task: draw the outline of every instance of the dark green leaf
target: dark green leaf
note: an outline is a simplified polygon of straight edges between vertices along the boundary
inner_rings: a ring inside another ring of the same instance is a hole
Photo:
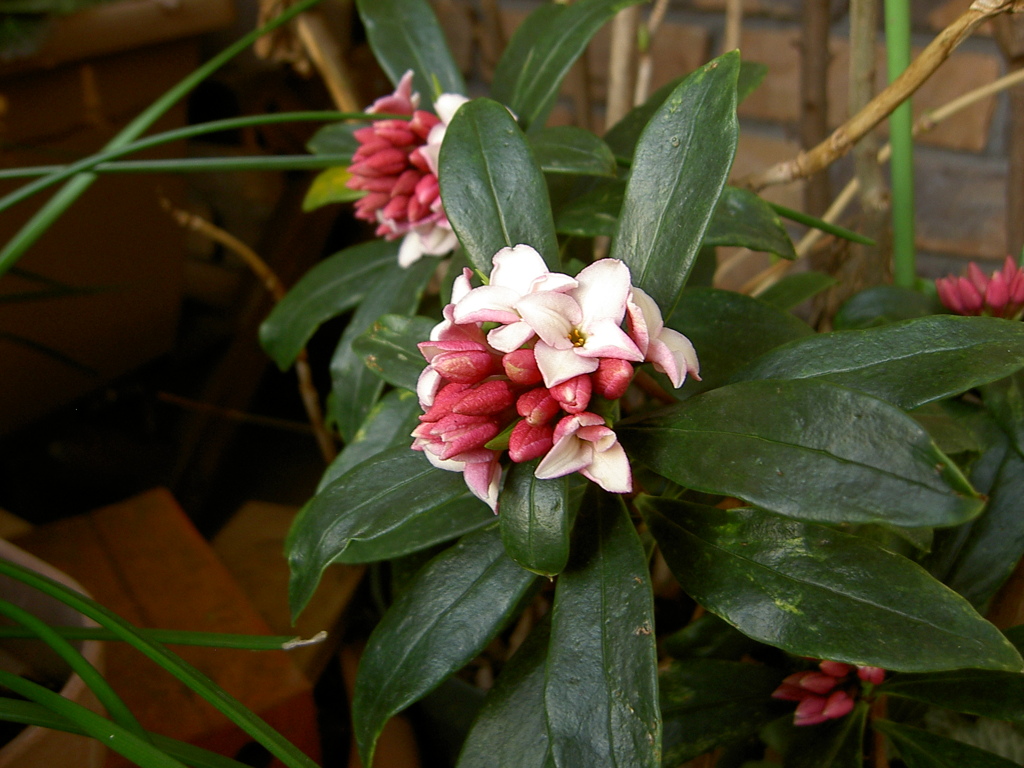
[[[627,452],[656,472],[685,487],[710,493],[735,496],[762,508],[794,518],[824,522],[877,522],[906,527],[955,525],[976,516],[984,505],[955,465],[935,447],[924,430],[904,413],[884,402],[848,389],[816,380],[748,382],[730,385],[705,393],[641,419],[620,422],[615,429]]]
[[[354,342],[383,315],[394,313],[409,314],[418,306],[422,293],[435,270],[437,264],[430,258],[420,260],[405,269],[394,263],[376,275],[359,307],[350,320],[333,355],[330,366],[333,393],[335,397],[334,413],[340,433],[346,442],[353,439],[383,389],[384,381],[366,365],[363,359],[353,348]]]
[[[678,86],[683,82],[684,78],[680,77],[660,87],[643,104],[633,108],[611,128],[605,133],[604,140],[616,156],[626,159],[631,161],[641,134],[653,116]]]
[[[364,359],[366,366],[391,385],[415,391],[418,379],[427,364],[418,348],[418,343],[429,339],[429,335],[436,322],[429,318],[417,316],[411,317],[403,315],[383,315],[361,336],[353,341],[353,351]]]
[[[704,235],[704,244],[714,246],[736,246],[774,254],[787,259],[796,259],[796,254],[789,236],[775,212],[762,198],[747,190],[725,186]]]
[[[925,674],[899,674],[886,681],[879,692],[898,697],[911,699],[954,711],[996,719],[1024,723],[1024,675],[1016,673],[974,669],[963,669],[951,671]]]
[[[461,498],[467,492],[461,473],[434,469],[420,453],[403,446],[398,446],[361,463],[317,494],[292,528],[286,547],[291,570],[290,599],[293,615],[301,611],[314,591],[324,569],[340,558],[353,541],[376,538],[420,515]]]
[[[944,400],[926,404],[913,410],[910,415],[927,430],[932,439],[941,450],[948,455],[964,453],[982,453],[985,447],[975,425],[980,416],[978,407],[959,400]]]
[[[499,501],[501,536],[509,556],[523,568],[548,577],[554,576],[563,570],[569,557],[569,538],[571,527],[567,477],[548,480],[537,479],[533,473],[540,460],[511,465]]]
[[[398,242],[375,241],[347,248],[317,264],[293,287],[262,324],[259,332],[260,342],[267,353],[282,370],[287,369],[320,325],[327,320],[351,309],[361,301],[376,278],[397,262]]]
[[[329,124],[319,129],[306,144],[308,151],[314,154],[339,155],[345,155],[352,156],[361,144],[354,138],[354,132],[360,128],[365,127],[366,123],[345,121]]]
[[[445,211],[473,266],[485,274],[490,274],[492,257],[500,248],[523,244],[529,244],[538,251],[552,270],[558,267],[558,247],[544,178],[522,133],[509,113],[502,105],[487,99],[476,99],[461,107],[448,127],[440,153],[439,178]]]
[[[995,754],[956,740],[936,735],[927,731],[884,720],[875,720],[872,724],[874,728],[888,737],[896,747],[907,768],[1019,768],[1018,764]]]
[[[782,768],[864,768],[863,745],[868,708],[866,703],[862,702],[846,717],[813,726],[794,728],[794,736],[787,750]]]
[[[768,72],[768,67],[761,63],[749,61],[741,61],[737,86],[737,94],[738,102],[742,102],[761,84]]]
[[[318,493],[355,466],[388,448],[398,445],[411,445],[411,433],[419,422],[417,417],[422,412],[416,394],[407,390],[394,390],[386,395],[371,411],[351,442],[347,444],[327,469],[321,478],[317,491]]]
[[[767,379],[822,379],[867,393],[908,410],[1004,377],[1024,367],[1024,324],[995,318],[942,315],[901,322],[872,329],[826,333],[795,341],[767,353],[734,375],[732,381]]]
[[[355,735],[364,765],[371,765],[376,741],[386,720],[438,686],[447,677],[474,658],[505,625],[537,578],[511,561],[505,554],[496,526],[467,536],[432,560],[397,599],[372,634],[359,667],[352,706]]]
[[[900,670],[937,670],[968,666],[1002,670],[1020,670],[1024,665],[1015,649],[996,628],[979,616],[963,598],[937,581],[916,564],[869,541],[824,526],[788,520],[754,510],[725,510],[673,500],[640,497],[637,503],[668,564],[687,593],[747,635],[797,655]]]
[[[808,271],[786,276],[759,295],[759,299],[779,309],[788,311],[837,283],[838,279],[821,272]]]
[[[1014,375],[995,381],[982,389],[982,398],[986,408],[1010,439],[1016,450],[1024,457],[1024,373],[1019,372]]]
[[[530,144],[535,157],[542,170],[547,173],[575,174],[597,176],[615,176],[617,171],[615,159],[607,145],[599,138],[589,131],[574,126],[559,126],[540,129],[529,135]]]
[[[683,292],[675,311],[668,320],[667,325],[685,334],[693,344],[701,364],[701,381],[689,377],[681,391],[686,397],[724,384],[732,374],[754,359],[780,345],[813,334],[812,329],[799,319],[764,302],[735,292],[708,288],[692,288]]]
[[[357,0],[358,10],[376,59],[393,84],[397,84],[407,70],[414,71],[414,91],[419,92],[425,104],[429,104],[441,93],[465,94],[465,85],[461,74],[450,53],[442,30],[427,0]]]
[[[983,606],[1009,577],[1024,554],[1024,521],[1021,514],[1021,501],[1024,497],[1024,459],[1015,451],[1009,451],[989,492],[988,504],[981,516],[972,524],[970,533],[945,580],[948,585],[976,605]]]
[[[728,660],[737,660],[758,646],[757,642],[739,632],[729,624],[714,614],[706,613],[682,629],[664,638],[662,645],[665,652],[676,659],[704,658]]]
[[[492,85],[492,97],[510,108],[517,116],[524,129],[543,125],[554,103],[563,79],[572,65],[583,52],[593,35],[618,11],[642,0],[581,0],[556,11],[544,6],[525,20],[512,36],[496,67]]]
[[[561,234],[585,237],[612,236],[616,229],[625,189],[625,181],[609,180],[595,185],[593,189],[572,199],[558,210],[555,219],[556,230]]]
[[[672,312],[695,258],[733,162],[738,133],[736,114],[736,82],[739,66],[738,53],[734,52],[715,59],[685,79],[667,99],[648,124],[638,142],[611,255],[622,260],[630,267],[633,283],[651,295],[667,316]]]
[[[729,661],[701,659],[673,663],[659,675],[660,703],[664,723],[663,750],[663,765],[677,766],[712,749],[745,739],[764,725],[785,713],[791,706],[770,698],[772,693],[782,681],[785,672],[767,667]]]
[[[546,676],[545,701],[553,765],[562,768],[610,765],[656,767],[659,763],[661,720],[656,704],[657,682],[653,603],[646,558],[638,536],[620,498],[591,487],[584,500],[570,563],[557,582]]]
[[[550,622],[545,620],[533,630],[505,667],[487,697],[467,738],[456,768],[543,768],[549,755],[544,704],[544,681],[550,631]]]
[[[840,308],[833,321],[834,330],[852,330],[866,328],[903,320],[912,319],[934,314],[943,310],[936,299],[925,295],[915,290],[896,286],[884,285],[867,289],[855,295]]]

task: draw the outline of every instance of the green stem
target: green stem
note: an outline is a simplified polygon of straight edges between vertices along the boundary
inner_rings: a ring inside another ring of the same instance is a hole
[[[320,0],[300,0],[261,28],[251,32],[203,64],[166,92],[126,126],[106,145],[105,149],[116,149],[126,146],[136,139],[183,97],[216,70],[235,56],[248,48],[253,42],[264,34],[281,26],[316,4]],[[73,177],[41,208],[31,218],[0,251],[0,275],[4,274],[45,232],[53,223],[92,183],[97,176],[92,173],[82,173]]]
[[[912,141],[913,121],[911,102],[909,98],[890,115],[891,173],[893,228],[893,249],[894,283],[899,287],[914,288],[916,276],[915,255],[914,184],[913,146]],[[911,58],[910,41],[910,10],[908,0],[885,0],[885,18],[888,76],[891,83],[909,66]]]
[[[85,734],[101,741],[104,745],[135,763],[146,768],[186,768],[185,764],[171,757],[134,733],[78,704],[57,694],[42,686],[0,669],[0,684],[21,696],[43,706],[80,727]]]
[[[77,592],[53,580],[11,562],[0,559],[0,573],[30,586],[66,604],[105,627],[173,675],[182,683],[210,703],[246,733],[250,735],[289,768],[316,768],[315,763],[254,713],[239,702],[199,671],[160,645],[142,636],[126,621],[101,605]]]
[[[135,633],[151,642],[171,645],[194,646],[260,651],[275,650],[284,650],[322,642],[323,636],[319,636],[306,640],[291,636],[280,635],[270,636],[135,628]],[[64,640],[83,640],[120,641],[125,639],[112,631],[102,628],[70,627],[54,627],[49,628]],[[25,628],[5,626],[0,628],[0,639],[19,639],[36,637],[37,635]]]
[[[37,617],[25,610],[5,600],[0,600],[0,614],[22,625],[33,637],[37,637],[52,649],[85,683],[116,723],[144,740],[148,739],[146,733],[133,714],[109,685],[97,669],[70,643]]]
[[[150,160],[105,162],[90,166],[87,170],[99,174],[223,172],[246,171],[280,171],[315,170],[348,165],[351,161],[351,155],[287,155],[283,156],[264,156]],[[63,173],[65,166],[36,166],[0,172],[0,178],[32,177],[47,176],[57,173]]]
[[[828,234],[857,243],[867,245],[875,245],[875,241],[863,235],[816,217],[786,207],[778,204],[769,202],[768,204],[778,215],[808,227],[820,230]]]

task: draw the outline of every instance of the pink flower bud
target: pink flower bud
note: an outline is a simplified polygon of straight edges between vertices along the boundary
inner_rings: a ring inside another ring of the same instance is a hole
[[[523,417],[531,425],[537,426],[547,423],[560,412],[560,405],[550,394],[548,390],[542,387],[538,387],[521,395],[517,401],[516,406],[518,414]]]
[[[857,666],[857,675],[860,680],[867,682],[873,685],[879,685],[884,681],[885,675],[884,669],[878,667],[868,666]]]
[[[530,386],[540,383],[542,379],[542,375],[537,364],[533,349],[518,349],[504,355],[502,362],[505,373],[511,381],[519,385]]]
[[[498,371],[496,359],[487,349],[484,344],[467,340],[452,339],[425,342],[421,342],[418,346],[421,352],[434,370],[438,372],[442,377],[451,381],[470,384],[475,383]]]
[[[608,400],[615,400],[621,398],[629,387],[634,371],[632,364],[626,360],[614,358],[604,358],[599,361],[598,369],[591,376],[594,391],[601,396]]]
[[[820,662],[819,667],[823,672],[836,678],[842,678],[850,674],[853,670],[852,666],[844,663],[828,660]]]
[[[464,392],[469,389],[469,385],[462,383],[449,383],[442,386],[434,395],[428,410],[418,418],[423,422],[435,422],[452,412],[452,406],[462,398]],[[433,370],[428,367],[428,371]]]
[[[510,407],[514,401],[514,397],[507,381],[501,380],[489,380],[481,383],[464,391],[459,399],[452,406],[452,412],[457,414],[474,415],[487,415],[496,414]]]
[[[821,713],[828,719],[837,719],[846,715],[854,708],[855,701],[849,694],[842,690],[836,690],[827,699]]]
[[[554,386],[549,389],[551,395],[567,413],[573,414],[585,411],[591,399],[592,384],[589,375],[579,375]]]
[[[794,716],[794,724],[799,726],[814,725],[825,721],[829,718],[823,714],[826,703],[825,697],[821,696],[810,696],[800,702],[797,707]]]
[[[525,420],[516,424],[509,437],[509,456],[513,462],[520,463],[545,455],[553,447],[553,428],[547,424],[534,425]]]
[[[423,422],[411,433],[415,439],[413,447],[428,451],[440,460],[447,460],[468,452],[483,448],[487,442],[497,435],[500,430],[498,424],[492,419],[485,416],[475,416],[459,414],[450,414],[435,422]]]
[[[802,690],[817,694],[823,694],[832,690],[838,682],[837,678],[827,674],[811,670],[806,670],[789,675],[783,680],[783,684],[796,687]]]

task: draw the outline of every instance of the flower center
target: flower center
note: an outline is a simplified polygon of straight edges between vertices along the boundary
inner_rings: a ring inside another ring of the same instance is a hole
[[[578,328],[574,328],[568,333],[568,338],[574,347],[581,347],[585,345],[587,338],[585,334]]]

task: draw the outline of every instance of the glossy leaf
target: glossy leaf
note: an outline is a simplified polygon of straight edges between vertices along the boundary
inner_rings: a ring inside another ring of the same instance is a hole
[[[353,351],[362,357],[367,367],[374,371],[390,385],[415,391],[418,379],[427,363],[418,349],[418,343],[428,340],[430,333],[436,322],[429,318],[418,316],[411,317],[403,315],[383,315],[362,335],[353,341]]]
[[[1018,372],[1013,375],[993,382],[982,389],[982,397],[985,407],[1007,435],[1018,452],[1024,457],[1024,372]]]
[[[306,144],[308,151],[314,154],[323,155],[345,155],[352,156],[361,144],[354,138],[354,132],[360,128],[366,126],[366,122],[335,122],[320,128]]]
[[[648,124],[638,142],[611,255],[622,260],[631,268],[632,282],[652,296],[666,315],[671,314],[695,259],[731,167],[739,130],[736,118],[736,82],[739,66],[739,53],[733,52],[714,60],[685,79],[666,100]]]
[[[759,62],[745,61],[741,61],[737,85],[737,93],[738,103],[743,101],[760,86],[768,72],[768,66]]]
[[[641,134],[653,116],[685,78],[680,77],[658,88],[644,103],[633,108],[605,133],[604,140],[616,156],[631,162]]]
[[[734,375],[731,381],[745,381],[761,379],[821,379],[862,391],[908,410],[1002,378],[1024,367],[1024,324],[995,318],[942,315],[901,322],[872,329],[819,334],[787,344],[764,355]]]
[[[783,768],[864,768],[863,746],[868,707],[866,703],[860,702],[850,714],[840,719],[828,721],[814,726],[796,728],[783,762]]]
[[[848,389],[817,381],[766,381],[735,384],[713,390],[643,418],[620,421],[615,430],[629,455],[676,483],[695,490],[733,496],[785,516],[821,522],[882,523],[906,527],[956,525],[979,514],[984,505],[955,465],[935,447],[925,431],[905,413],[882,401]]]
[[[660,703],[664,724],[663,747],[663,764],[675,766],[713,749],[745,739],[763,726],[785,713],[791,706],[770,698],[786,673],[766,666],[728,661],[701,659],[686,661],[676,661],[659,675]]]
[[[321,262],[309,270],[274,309],[260,327],[259,335],[261,346],[282,370],[287,369],[320,325],[327,320],[351,309],[363,299],[374,280],[386,271],[387,267],[397,263],[398,243],[377,240],[347,248]]]
[[[607,145],[599,138],[589,131],[573,126],[558,126],[537,130],[529,135],[530,144],[535,157],[542,170],[547,173],[573,174],[615,177],[617,170],[615,159]]]
[[[318,493],[335,480],[358,464],[387,449],[398,445],[411,446],[411,433],[419,423],[418,417],[422,412],[416,394],[407,390],[395,390],[385,395],[374,407],[352,440],[341,451],[324,472],[317,489]]]
[[[680,630],[663,638],[662,645],[664,652],[676,659],[688,659],[705,658],[735,661],[757,648],[760,644],[739,632],[735,628],[713,613],[705,613]]]
[[[715,246],[736,246],[774,254],[787,259],[795,259],[796,255],[792,242],[781,221],[770,205],[757,195],[747,190],[726,186],[723,190],[704,235],[704,244]]]
[[[967,666],[1016,671],[1024,668],[1020,655],[998,630],[979,616],[964,599],[931,577],[922,567],[867,540],[825,526],[796,522],[751,509],[730,511],[673,500],[641,497],[637,503],[669,566],[687,594],[749,636],[797,655],[882,667],[891,670],[941,670]]]
[[[414,90],[420,93],[424,109],[441,93],[465,94],[465,85],[461,74],[448,48],[444,34],[427,0],[357,0],[357,7],[376,60],[395,86],[407,70],[414,71]]]
[[[546,185],[525,137],[505,107],[487,99],[476,99],[461,107],[449,125],[441,151],[439,165],[439,178],[445,211],[473,266],[485,274],[490,274],[492,257],[501,248],[524,243],[535,247],[552,270],[558,266],[558,249]]]
[[[788,311],[837,283],[837,279],[824,273],[811,270],[786,276],[763,292],[757,298],[779,309]]]
[[[895,676],[885,682],[879,691],[895,697],[907,698],[934,706],[963,713],[1024,724],[1024,675],[1016,673],[974,669],[961,669],[952,671],[924,674],[903,674]]]
[[[653,602],[645,552],[621,499],[592,487],[584,498],[569,565],[557,582],[552,618],[551,640],[546,670],[545,703],[553,766],[564,768],[607,765],[656,767],[660,761],[661,718],[657,706],[657,661],[654,632]]]
[[[977,606],[984,606],[1011,574],[1024,554],[1024,521],[1021,514],[1021,501],[1024,497],[1024,458],[1014,450],[1008,450],[989,494],[989,500],[984,513],[974,521],[951,571],[943,581]]]
[[[675,311],[668,320],[667,325],[685,334],[693,344],[701,364],[701,381],[689,377],[682,390],[684,397],[723,385],[733,373],[761,355],[783,344],[813,334],[812,329],[801,320],[762,301],[735,292],[708,288],[691,288],[683,292]]]
[[[524,129],[542,126],[554,104],[563,79],[573,64],[583,52],[593,35],[618,11],[642,0],[580,0],[556,11],[543,8],[528,17],[512,36],[496,67],[492,84],[492,96],[515,113]]]
[[[555,226],[558,233],[583,237],[612,236],[615,232],[625,190],[625,181],[610,180],[594,186],[591,190],[569,200],[567,204],[559,208],[555,217]]]
[[[314,179],[303,201],[302,210],[308,212],[329,204],[352,202],[359,199],[365,195],[365,191],[349,189],[346,185],[351,177],[347,167],[334,167],[321,171]]]
[[[418,306],[423,291],[435,271],[436,263],[430,258],[420,260],[405,269],[394,263],[377,275],[359,307],[350,320],[333,354],[330,366],[334,404],[333,412],[340,432],[346,442],[353,439],[384,387],[384,381],[367,366],[363,358],[354,348],[355,341],[374,325],[382,315],[397,313],[409,314]]]
[[[501,536],[509,556],[522,567],[538,574],[550,577],[562,572],[568,560],[571,525],[568,476],[544,481],[533,475],[539,460],[511,465],[499,500]]]
[[[533,630],[502,671],[494,686],[489,692],[465,742],[456,768],[544,768],[549,755],[544,704],[544,682],[550,632],[550,621],[544,620]]]
[[[942,307],[935,298],[927,296],[917,291],[897,286],[885,285],[867,289],[850,298],[838,311],[833,321],[834,330],[851,330],[867,328],[904,320],[928,316],[942,311]]]
[[[909,768],[1019,768],[1017,763],[990,752],[957,740],[937,735],[924,730],[884,720],[874,720],[873,727],[878,731],[886,735],[896,747],[903,762]]]
[[[930,403],[913,410],[910,415],[927,430],[932,439],[941,450],[948,455],[964,453],[982,453],[986,447],[977,427],[984,419],[984,411],[975,405],[958,400],[943,400]]]
[[[286,547],[291,573],[289,596],[293,614],[297,615],[309,600],[325,568],[340,558],[353,541],[375,538],[420,515],[461,498],[467,489],[460,473],[435,469],[420,453],[400,445],[358,465],[316,495],[290,531]]]
[[[352,707],[355,736],[364,765],[371,765],[377,737],[388,719],[439,685],[447,677],[473,659],[505,625],[537,578],[515,564],[506,555],[496,526],[467,536],[432,560],[399,596],[372,633],[358,671]]]

